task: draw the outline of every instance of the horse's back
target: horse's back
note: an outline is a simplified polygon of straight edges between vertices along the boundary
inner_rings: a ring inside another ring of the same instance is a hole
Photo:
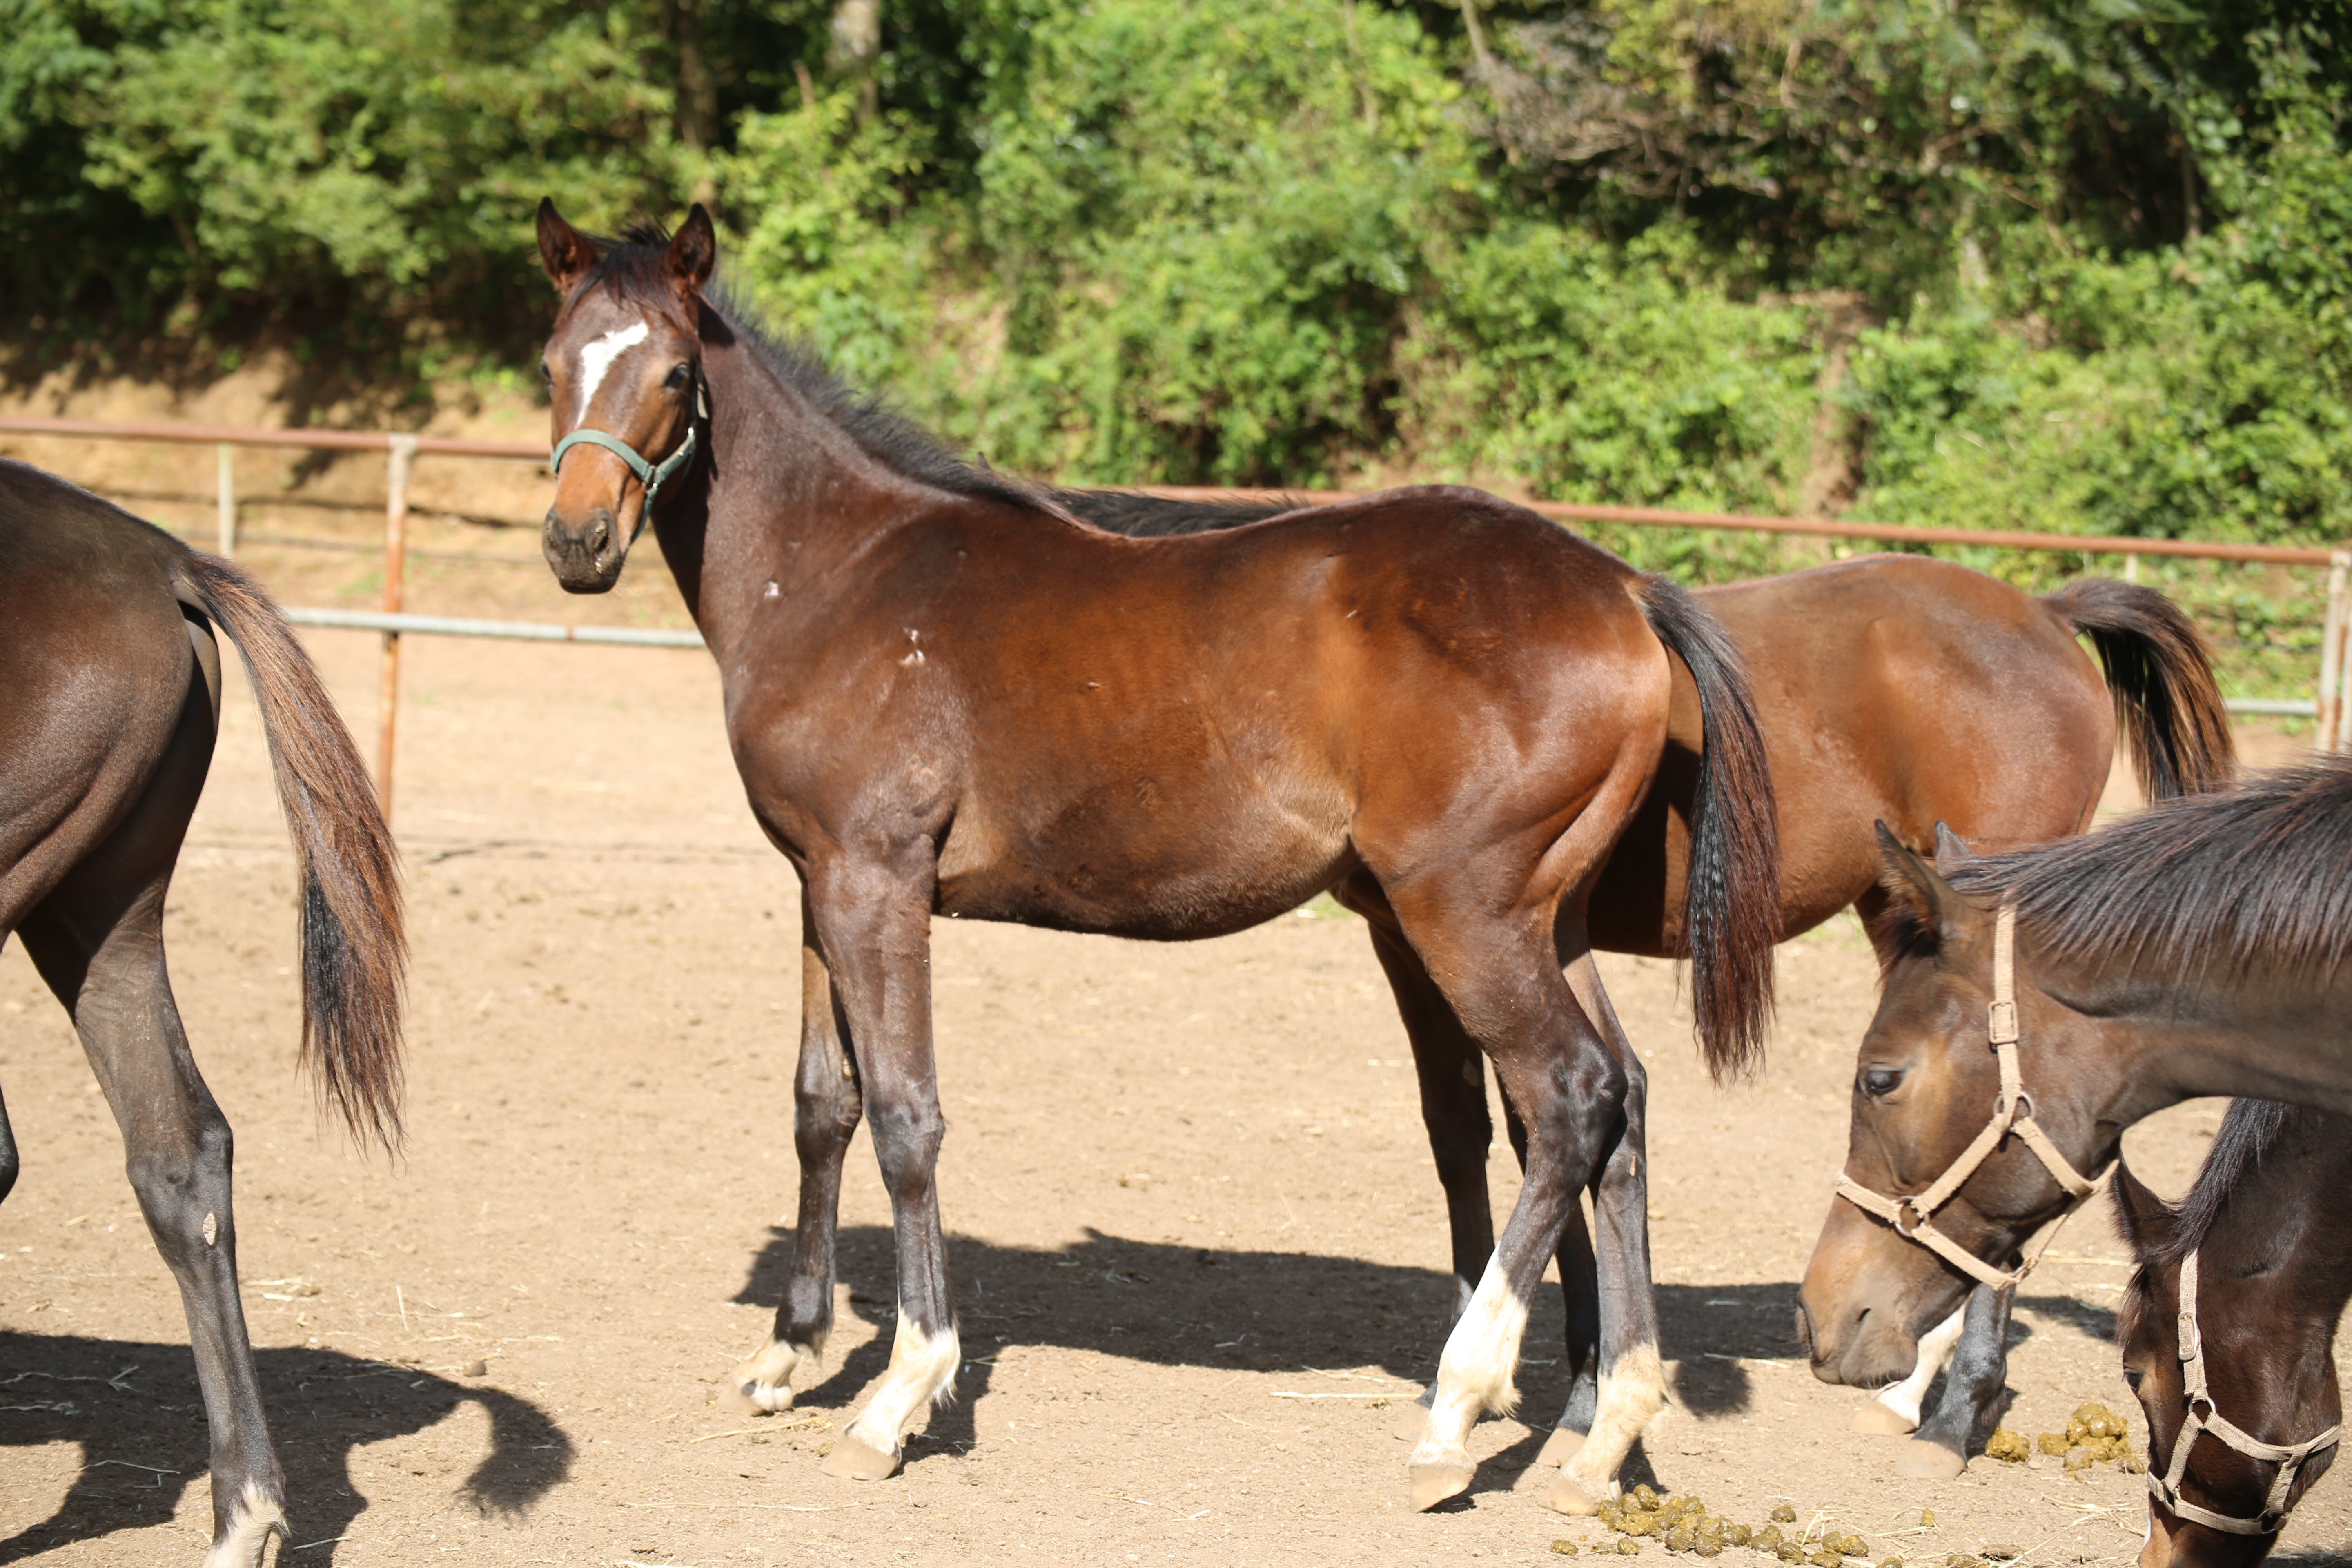
[[[1879,555],[1699,591],[1746,656],[1780,802],[1785,939],[1810,929],[1866,892],[1879,872],[1872,825],[1883,819],[1908,844],[1931,846],[1937,821],[1997,847],[2040,841],[2077,831],[2086,824],[2106,780],[2116,743],[2112,710],[2096,666],[2057,616],[2034,597],[1982,573],[1920,556]],[[1593,902],[1596,942],[1613,950],[1672,952],[1687,853],[1686,816],[1701,744],[1698,708],[1687,674],[1676,667],[1668,748],[1656,783],[1607,870]]]
[[[174,541],[126,512],[28,465],[0,459],[0,687],[9,697],[0,707],[0,931],[5,931],[91,846],[103,840],[145,788],[181,721],[194,666],[189,634],[172,584]]]

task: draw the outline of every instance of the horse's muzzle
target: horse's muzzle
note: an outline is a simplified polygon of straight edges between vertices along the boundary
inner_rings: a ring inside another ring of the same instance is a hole
[[[625,552],[621,545],[617,521],[609,508],[599,505],[576,527],[568,526],[553,507],[547,513],[542,531],[542,552],[560,584],[567,591],[577,594],[604,593],[613,588],[619,575]]]

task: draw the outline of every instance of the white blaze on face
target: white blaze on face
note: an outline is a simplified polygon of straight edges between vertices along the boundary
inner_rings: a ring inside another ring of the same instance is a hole
[[[610,331],[580,349],[580,380],[582,390],[574,427],[583,424],[600,384],[616,361],[627,351],[649,337],[649,324],[641,321],[628,327]]]

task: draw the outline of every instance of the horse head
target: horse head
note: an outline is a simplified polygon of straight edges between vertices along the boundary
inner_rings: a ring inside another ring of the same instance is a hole
[[[1866,1387],[1898,1380],[1915,1366],[1917,1337],[1957,1310],[1976,1282],[2007,1283],[2001,1271],[2036,1229],[2063,1214],[2087,1185],[2075,1176],[2070,1188],[2020,1131],[2047,1130],[2054,1153],[2078,1170],[2097,1156],[2095,1125],[2065,1090],[2063,1063],[2089,1036],[2085,1022],[2017,968],[2006,1010],[1996,1006],[1997,916],[1973,903],[1881,825],[1878,828],[1889,907],[1881,934],[1885,963],[1880,1003],[1858,1053],[1844,1180],[1820,1237],[1801,1292],[1798,1329],[1820,1379]],[[2021,1095],[2005,1086],[1996,1038],[2023,1039]],[[1966,847],[1939,826],[1939,860],[1948,873],[1968,859]]]
[[[577,231],[545,200],[538,214],[538,239],[545,270],[564,298],[541,363],[550,389],[556,492],[543,524],[542,549],[560,584],[571,593],[602,593],[616,583],[631,544],[648,521],[662,484],[691,461],[703,420],[698,298],[715,264],[716,244],[710,218],[698,204],[664,248],[617,251]]]

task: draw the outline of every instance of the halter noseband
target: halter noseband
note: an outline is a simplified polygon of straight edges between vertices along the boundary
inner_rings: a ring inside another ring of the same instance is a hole
[[[579,445],[590,445],[610,450],[623,460],[646,489],[645,499],[629,542],[633,545],[649,522],[656,497],[663,483],[690,460],[698,447],[698,429],[708,421],[709,412],[706,387],[698,361],[693,371],[697,404],[685,437],[677,451],[656,467],[625,441],[607,432],[583,426],[573,431],[556,443],[550,458],[551,474],[560,472],[561,462],[569,449]]]
[[[2164,1477],[2148,1471],[2148,1490],[2179,1518],[2234,1534],[2269,1534],[2280,1530],[2292,1506],[2286,1500],[2304,1464],[2313,1455],[2336,1446],[2342,1428],[2340,1423],[2301,1443],[2283,1447],[2259,1441],[2222,1417],[2208,1386],[2196,1311],[2200,1257],[2192,1250],[2183,1261],[2179,1278],[2178,1348],[2183,1372],[2186,1420],[2175,1441],[2171,1461]],[[2179,1492],[2191,1447],[2199,1435],[2210,1435],[2250,1459],[2279,1465],[2260,1515],[2251,1519],[2220,1514],[2186,1500]],[[2201,1401],[2210,1415],[2200,1416],[2196,1406]]]
[[[1989,1008],[1988,1035],[1999,1066],[2000,1087],[1993,1113],[1984,1129],[1942,1175],[1917,1195],[1889,1197],[1863,1186],[1841,1171],[1836,1194],[1891,1225],[1899,1236],[1923,1246],[1980,1282],[2000,1289],[2014,1286],[2033,1268],[2061,1226],[2096,1191],[2095,1183],[2082,1176],[2033,1120],[2031,1100],[2022,1089],[2018,1056],[2018,1020],[2014,978],[2015,905],[2003,902],[1995,918],[1992,999]],[[2035,1153],[2072,1200],[2014,1270],[1996,1270],[1934,1226],[1933,1217],[2012,1131]]]

